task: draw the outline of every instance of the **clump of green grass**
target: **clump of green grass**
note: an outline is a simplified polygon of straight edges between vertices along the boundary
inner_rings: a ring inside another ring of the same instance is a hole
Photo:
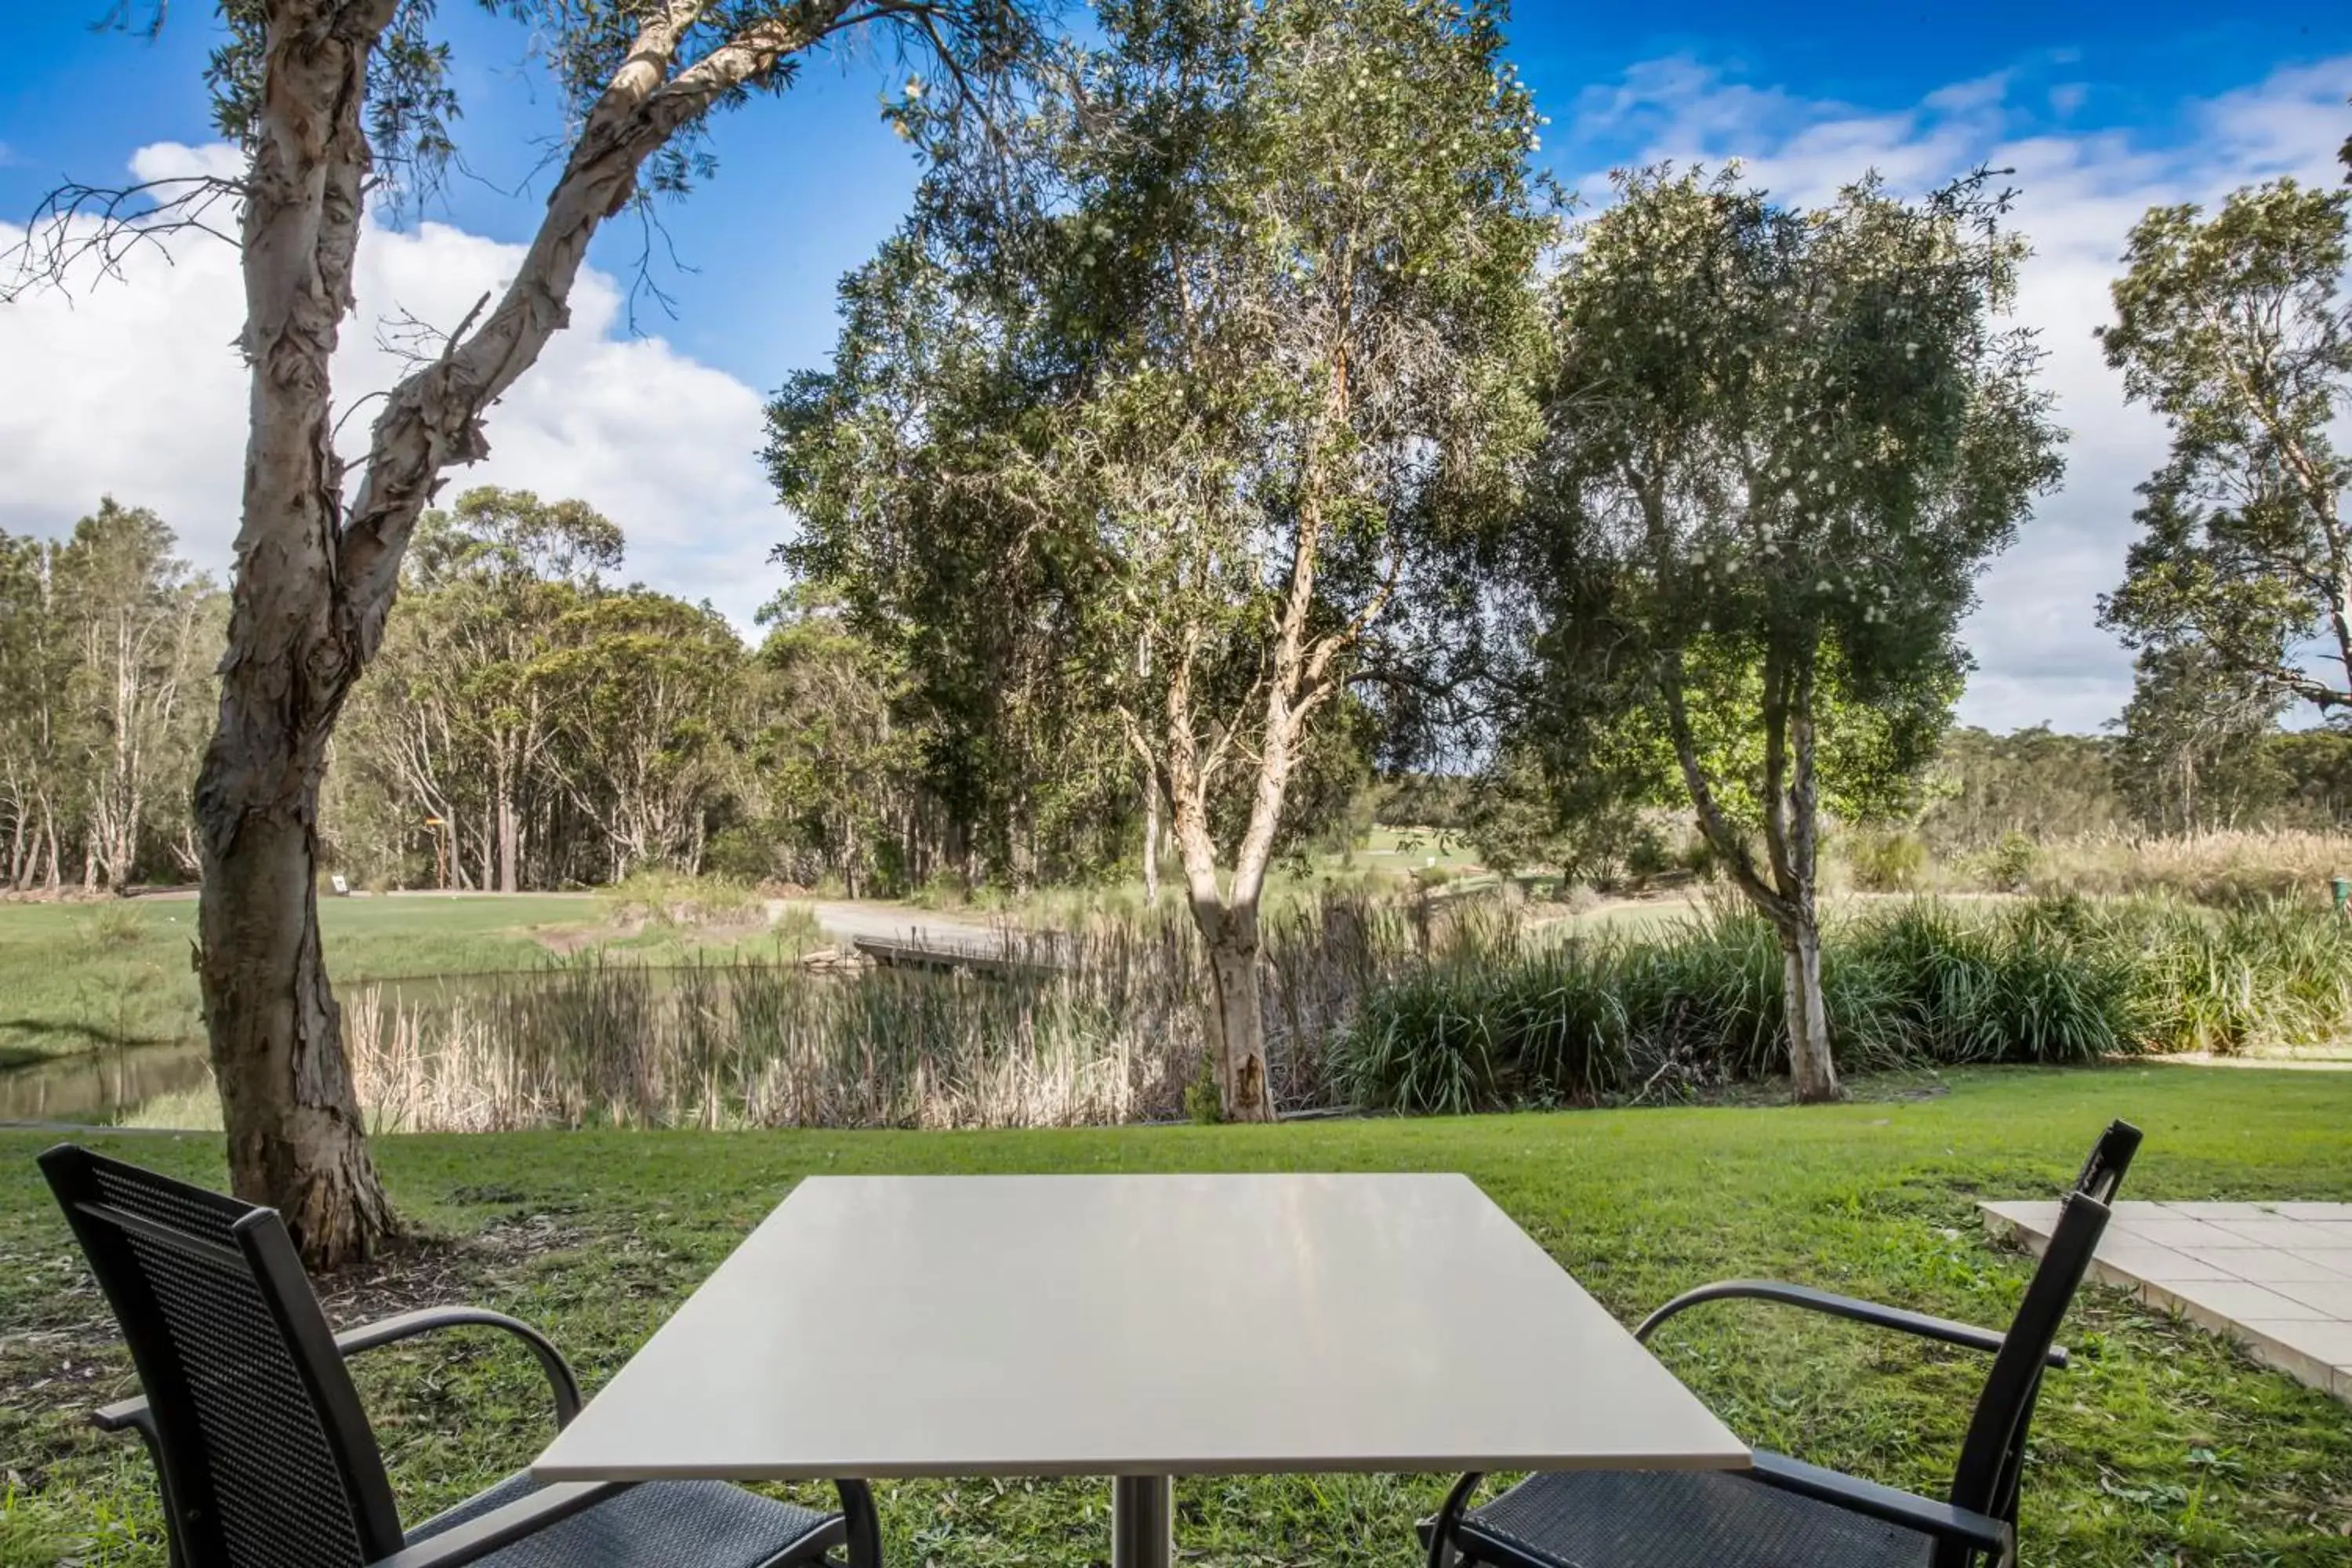
[[[2139,1052],[2284,1050],[2352,1036],[2352,925],[2312,904],[2269,901],[2223,914],[2169,900],[2092,900],[2063,895],[1988,908],[1916,900],[1853,915],[1824,932],[1823,987],[1836,1055],[1846,1068],[1865,1070],[2000,1063],[2072,1065]],[[1409,1111],[1454,1112],[1518,1104],[1577,1102],[1642,1089],[1763,1080],[1785,1071],[1788,1048],[1779,941],[1762,918],[1735,904],[1717,904],[1665,925],[1607,931],[1544,951],[1455,953],[1375,992],[1332,1047],[1333,1075],[1357,1104]]]

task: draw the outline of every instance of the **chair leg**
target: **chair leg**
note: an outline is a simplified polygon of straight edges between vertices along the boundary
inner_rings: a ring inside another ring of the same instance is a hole
[[[845,1479],[836,1483],[845,1528],[845,1547],[848,1568],[882,1568],[882,1552],[877,1511],[869,1485],[863,1480]]]

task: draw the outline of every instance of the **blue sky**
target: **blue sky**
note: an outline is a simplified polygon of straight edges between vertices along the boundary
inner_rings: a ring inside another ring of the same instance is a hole
[[[1541,155],[1569,185],[1595,193],[1608,166],[1661,155],[1744,156],[1777,190],[1814,195],[1873,165],[1916,187],[1987,156],[2019,166],[2023,221],[2042,248],[2022,311],[2049,336],[2063,415],[2077,431],[2068,487],[1992,574],[1973,635],[1982,669],[1962,710],[1973,721],[2095,728],[2128,692],[2128,661],[2092,623],[2094,596],[2119,574],[2133,482],[2148,469],[2161,435],[2122,404],[2086,343],[2124,228],[2151,200],[2207,199],[2243,179],[2286,171],[2327,178],[2334,149],[2352,125],[2352,7],[2333,4],[1924,5],[1688,5],[1665,8],[1522,4],[1511,29],[1514,58],[1551,121]],[[582,494],[622,521],[645,578],[743,616],[775,586],[764,548],[785,529],[757,471],[758,395],[830,350],[835,281],[896,224],[916,175],[911,157],[877,118],[896,62],[866,50],[815,60],[783,100],[757,100],[719,124],[718,181],[667,215],[680,268],[656,267],[677,313],[641,303],[632,331],[625,297],[641,238],[625,223],[600,238],[570,343],[493,417],[487,479]],[[159,507],[203,563],[224,564],[235,505],[236,370],[225,346],[237,326],[232,263],[181,251],[79,300],[0,309],[0,528],[65,528],[105,489]],[[208,6],[181,0],[154,40],[90,29],[105,0],[10,0],[18,68],[0,92],[0,224],[22,220],[56,181],[192,167],[215,158],[201,69],[214,40]],[[560,101],[526,57],[522,32],[459,0],[443,0],[443,29],[456,47],[466,170],[418,222],[390,222],[363,276],[345,384],[356,392],[391,363],[369,353],[373,321],[396,309],[454,321],[527,235],[546,184],[534,169],[562,123]]]

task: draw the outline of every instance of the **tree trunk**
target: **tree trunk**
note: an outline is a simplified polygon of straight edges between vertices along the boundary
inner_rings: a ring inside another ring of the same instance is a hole
[[[513,763],[501,736],[495,783],[498,875],[498,887],[501,892],[510,894],[520,891],[519,857],[520,844],[519,820],[514,802],[515,775],[520,768]]]
[[[1145,817],[1142,856],[1142,874],[1147,908],[1157,909],[1160,899],[1160,862],[1161,832],[1159,792],[1154,779],[1147,779],[1145,790]]]
[[[200,904],[202,984],[214,1070],[222,1101],[232,1185],[240,1197],[278,1208],[308,1262],[325,1269],[366,1258],[396,1232],[395,1217],[373,1164],[342,1049],[340,1007],[331,995],[320,950],[317,913],[316,773],[282,791],[260,787],[264,777],[238,765],[232,749],[217,741],[207,753],[196,801],[208,853]]]
[[[1261,945],[1254,910],[1195,910],[1203,931],[1211,981],[1211,1045],[1223,1115],[1233,1121],[1268,1122],[1275,1117],[1265,1049],[1259,969]]]
[[[1780,933],[1784,962],[1784,1011],[1790,1044],[1791,1094],[1798,1103],[1822,1103],[1837,1100],[1840,1090],[1831,1051],[1827,1018],[1822,992],[1819,921],[1805,917]]]

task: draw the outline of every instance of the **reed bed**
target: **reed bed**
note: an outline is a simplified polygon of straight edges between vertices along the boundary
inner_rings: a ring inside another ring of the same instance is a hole
[[[2324,898],[2332,876],[2352,873],[2352,836],[2342,832],[2280,828],[2207,831],[2179,837],[2105,832],[2037,840],[2015,835],[1993,847],[1938,863],[1884,865],[1891,846],[1874,841],[1853,868],[1862,885],[1889,890],[1915,889],[2071,893],[2104,898],[2144,896],[2174,897],[2217,907],[2241,907],[2275,900]]]
[[[813,974],[793,956],[719,956],[660,970],[590,952],[453,995],[422,997],[364,987],[346,1005],[345,1035],[357,1091],[373,1124],[384,1131],[502,1131],[541,1126],[955,1128],[1071,1125],[1164,1121],[1183,1117],[1205,1053],[1202,956],[1190,921],[1173,916],[1098,922],[1051,938],[1007,930],[1002,974],[934,974],[884,967],[845,974]],[[1335,898],[1279,910],[1265,921],[1263,1005],[1276,1103],[1287,1110],[1331,1104],[1325,1049],[1368,993],[1464,945],[1491,946],[1513,918],[1498,906],[1433,910],[1428,904]]]

